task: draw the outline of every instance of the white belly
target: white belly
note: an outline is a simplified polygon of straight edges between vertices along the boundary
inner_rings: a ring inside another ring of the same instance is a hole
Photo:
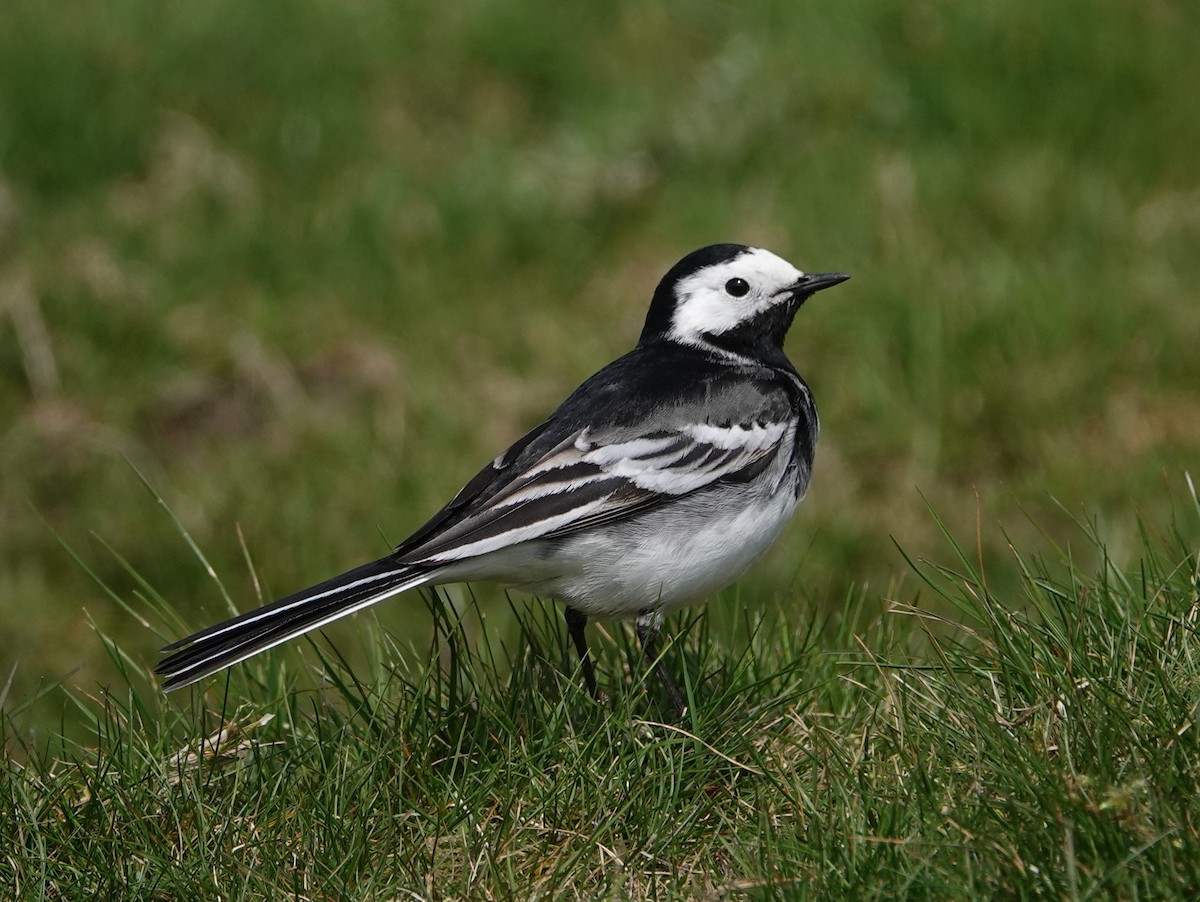
[[[635,518],[549,542],[537,540],[452,564],[437,581],[490,580],[545,596],[554,596],[592,617],[630,617],[648,610],[668,610],[703,600],[736,580],[771,545],[793,512],[798,500],[786,489],[773,496],[755,496],[743,486],[723,486],[708,492],[684,497]]]
[[[648,610],[669,610],[703,600],[738,579],[771,545],[794,510],[796,500],[787,492],[765,507],[743,507],[703,519],[685,508],[692,507],[686,498],[657,516],[651,515],[615,536],[583,536],[574,541],[564,555],[578,565],[579,575],[560,578],[556,594],[591,616],[630,616]]]

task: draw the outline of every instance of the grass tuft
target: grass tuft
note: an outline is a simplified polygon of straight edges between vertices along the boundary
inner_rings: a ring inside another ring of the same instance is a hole
[[[97,631],[124,682],[103,692],[49,689],[38,704],[64,697],[88,725],[85,741],[21,730],[24,709],[4,712],[0,880],[21,898],[87,894],[128,898],[216,897],[645,898],[665,896],[828,897],[1190,897],[1200,890],[1200,730],[1196,729],[1200,673],[1200,559],[1178,530],[1162,535],[1146,526],[1137,566],[1117,569],[1092,523],[1079,522],[1078,547],[1045,558],[1011,547],[1019,591],[999,596],[961,543],[947,531],[948,562],[912,561],[920,586],[869,619],[866,593],[847,596],[844,617],[795,624],[781,614],[677,616],[666,655],[693,703],[682,721],[670,720],[628,628],[595,630],[604,701],[596,706],[582,689],[560,616],[552,604],[512,604],[516,638],[474,629],[488,615],[483,605],[429,592],[432,645],[420,649],[366,618],[376,652],[365,662],[351,662],[332,640],[309,641],[299,668],[268,654],[167,702],[139,663]],[[148,619],[169,616],[153,589],[138,579]]]

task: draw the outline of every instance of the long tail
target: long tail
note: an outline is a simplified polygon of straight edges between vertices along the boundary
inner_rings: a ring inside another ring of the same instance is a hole
[[[288,640],[396,594],[425,583],[435,577],[437,571],[397,564],[394,558],[386,557],[359,567],[289,596],[200,631],[165,647],[162,652],[176,652],[157,664],[156,673],[164,678],[164,692],[181,688]]]

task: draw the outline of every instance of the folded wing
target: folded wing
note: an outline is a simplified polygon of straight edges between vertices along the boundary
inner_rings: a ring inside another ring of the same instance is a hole
[[[628,517],[678,497],[721,483],[748,481],[765,470],[780,452],[793,443],[792,428],[782,421],[726,425],[696,424],[641,434],[617,428],[603,433],[584,428],[559,442],[497,492],[480,502],[474,510],[464,509],[457,520],[418,544],[407,544],[399,550],[400,562],[432,566],[472,557],[532,539],[552,539],[619,518]]]

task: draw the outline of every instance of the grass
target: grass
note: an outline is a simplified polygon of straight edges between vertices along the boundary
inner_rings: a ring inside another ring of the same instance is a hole
[[[333,644],[309,642],[303,667],[287,670],[268,657],[167,703],[144,665],[105,640],[125,682],[99,694],[67,693],[92,730],[84,743],[25,733],[5,715],[0,880],[20,898],[500,898],[972,898],[986,896],[1086,898],[1191,898],[1200,888],[1200,741],[1196,702],[1200,681],[1200,556],[1177,529],[1162,535],[1146,528],[1136,568],[1117,569],[1092,525],[1080,523],[1076,543],[1043,559],[1012,549],[1020,590],[997,596],[973,551],[944,533],[948,563],[912,562],[919,585],[867,620],[862,598],[847,598],[845,618],[797,629],[777,614],[739,620],[701,615],[679,623],[667,656],[693,703],[681,722],[668,717],[627,630],[608,631],[597,645],[606,701],[596,706],[581,688],[560,618],[552,606],[516,607],[519,640],[509,643],[467,638],[475,606],[457,621],[445,599],[429,598],[436,628],[432,655],[375,628],[376,659],[351,669]]]
[[[4,854],[19,894],[215,895],[467,895],[672,894],[1185,896],[1195,891],[1193,573],[1200,526],[1179,500],[1200,452],[1196,175],[1199,6],[1184,2],[1065,4],[720,2],[467,4],[258,2],[69,4],[52,17],[35,0],[7,0],[0,8],[0,698],[5,722]],[[811,493],[772,553],[693,625],[677,621],[670,666],[692,677],[696,703],[687,722],[663,726],[625,631],[614,628],[600,648],[609,706],[598,711],[577,698],[556,612],[452,590],[463,632],[413,600],[327,630],[329,644],[278,651],[233,673],[231,685],[163,702],[145,676],[163,640],[360,563],[395,543],[588,374],[632,345],[658,275],[693,247],[728,240],[765,245],[807,268],[851,271],[854,280],[806,308],[788,343],[821,408],[823,428]],[[226,722],[236,755],[201,755],[198,743]],[[961,561],[947,537],[972,537]]]

